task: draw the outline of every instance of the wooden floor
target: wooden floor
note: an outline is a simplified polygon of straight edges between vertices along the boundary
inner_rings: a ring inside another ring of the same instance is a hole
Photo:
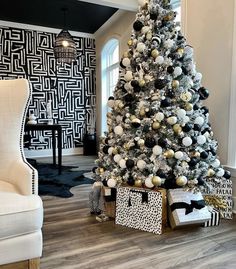
[[[189,229],[185,229],[174,231],[168,229],[164,234],[160,236],[115,225],[113,221],[101,223],[97,222],[94,217],[90,215],[88,205],[88,196],[91,186],[87,185],[72,188],[74,196],[67,199],[51,197],[43,197],[45,213],[44,226],[43,230],[44,238],[44,245],[43,256],[41,260],[41,269],[134,269],[164,269],[168,268],[179,269],[236,269],[236,221],[223,221],[219,227],[207,228],[196,227]],[[74,157],[64,160],[64,164],[79,164],[93,167],[93,158]]]

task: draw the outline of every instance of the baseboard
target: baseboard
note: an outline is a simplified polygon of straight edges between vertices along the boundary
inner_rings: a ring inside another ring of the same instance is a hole
[[[26,158],[32,158],[47,157],[51,157],[52,155],[52,149],[38,150],[32,150],[24,149],[24,151]],[[62,151],[62,156],[75,155],[79,155],[83,154],[83,149],[81,146],[80,148],[76,148],[64,149]],[[57,150],[56,153],[57,155]]]

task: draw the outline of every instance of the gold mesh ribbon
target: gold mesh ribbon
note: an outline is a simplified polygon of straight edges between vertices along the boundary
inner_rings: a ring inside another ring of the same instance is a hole
[[[225,200],[222,198],[218,196],[212,195],[207,195],[203,197],[205,198],[204,199],[207,205],[211,206],[217,209],[225,209],[227,208],[227,204]]]

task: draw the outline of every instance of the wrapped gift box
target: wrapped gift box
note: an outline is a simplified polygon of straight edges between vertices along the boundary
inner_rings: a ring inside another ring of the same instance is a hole
[[[206,186],[203,190],[203,195],[210,195],[218,197],[223,200],[226,204],[226,206],[224,207],[220,207],[219,205],[218,209],[220,210],[221,216],[222,218],[227,219],[231,219],[233,218],[233,214],[232,210],[233,210],[232,191],[232,180],[230,179],[222,179],[220,183],[211,182],[207,182],[207,183],[209,187],[207,189]],[[214,207],[215,207],[215,205],[211,205]]]
[[[116,224],[122,225],[128,227],[158,234],[162,234],[162,227],[163,223],[162,219],[163,205],[163,198],[165,202],[165,191],[153,191],[146,189],[126,187],[119,187],[117,190],[116,213]]]
[[[111,218],[115,218],[116,210],[116,188],[112,188],[106,187],[105,186],[102,188],[102,192],[104,200],[104,210],[106,215]]]
[[[211,219],[208,221],[204,223],[204,227],[208,227],[217,226],[220,224],[220,211],[218,209],[212,208],[208,208],[210,213],[211,213]]]
[[[203,223],[211,219],[211,214],[208,209],[205,205],[202,194],[200,192],[196,193],[189,192],[182,189],[172,189],[168,191],[167,197],[169,204],[169,218],[172,229],[173,228],[180,226],[192,224]]]

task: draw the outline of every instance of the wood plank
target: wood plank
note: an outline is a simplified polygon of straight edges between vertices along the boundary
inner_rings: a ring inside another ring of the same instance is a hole
[[[22,262],[13,263],[5,265],[0,265],[0,269],[28,269],[28,261],[20,261]]]

